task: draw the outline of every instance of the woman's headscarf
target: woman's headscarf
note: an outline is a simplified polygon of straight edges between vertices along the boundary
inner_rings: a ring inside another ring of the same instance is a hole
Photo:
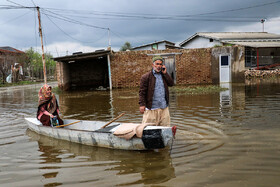
[[[47,106],[47,111],[52,114],[53,113],[54,113],[57,108],[57,105],[55,96],[52,92],[48,93],[47,92],[48,89],[53,87],[46,84],[44,86],[43,85],[39,91],[38,96],[39,96],[38,107],[39,107],[44,104],[47,103],[48,103]]]

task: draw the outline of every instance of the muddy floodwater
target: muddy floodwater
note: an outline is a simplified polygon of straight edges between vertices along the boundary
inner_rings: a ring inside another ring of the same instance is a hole
[[[235,84],[225,85],[229,90],[214,94],[188,95],[174,90],[170,90],[170,108],[172,124],[178,127],[175,141],[171,150],[157,151],[124,151],[86,146],[54,139],[36,134],[28,129],[23,117],[35,117],[37,106],[37,94],[41,84],[34,85],[4,88],[0,88],[0,186],[115,186],[216,186],[280,186],[280,82],[275,79],[270,82],[248,82],[244,84]],[[139,112],[138,101],[138,89],[116,89],[112,91],[77,91],[57,93],[56,95],[60,105],[61,117],[65,119],[95,120],[110,121],[121,113],[126,113],[118,122],[141,122],[142,116]],[[57,83],[52,83],[55,87]]]

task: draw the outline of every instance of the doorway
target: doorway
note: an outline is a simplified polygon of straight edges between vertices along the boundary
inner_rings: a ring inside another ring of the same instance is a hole
[[[166,67],[167,71],[167,72],[171,77],[173,80],[175,84],[176,82],[176,77],[175,62],[175,55],[171,55],[173,56],[165,56],[164,59],[164,63]]]
[[[220,83],[229,82],[231,82],[231,56],[229,55],[220,55],[219,61],[220,77]]]

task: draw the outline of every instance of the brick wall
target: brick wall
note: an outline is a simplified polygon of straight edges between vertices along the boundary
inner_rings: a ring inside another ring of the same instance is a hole
[[[139,51],[116,52],[110,55],[111,67],[111,71],[112,85],[114,88],[125,87],[138,87],[140,84],[140,79],[143,74],[151,70],[152,66],[152,56],[148,56],[147,54],[181,53],[182,54],[176,54],[175,58],[176,72],[176,85],[195,84],[208,83],[212,83],[211,74],[211,49],[170,49],[168,50]]]
[[[204,49],[188,49],[180,50],[182,53],[182,55],[176,55],[176,67],[177,85],[195,84],[212,83],[211,74],[211,49],[206,49],[202,48]]]

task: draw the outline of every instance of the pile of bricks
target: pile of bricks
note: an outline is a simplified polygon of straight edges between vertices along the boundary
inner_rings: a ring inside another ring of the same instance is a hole
[[[245,75],[246,79],[255,78],[263,78],[276,77],[280,77],[280,69],[277,69],[273,70],[247,70],[245,71]]]

